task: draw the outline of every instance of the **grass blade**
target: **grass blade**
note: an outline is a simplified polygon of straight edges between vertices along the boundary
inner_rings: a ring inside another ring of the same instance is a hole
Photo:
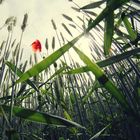
[[[79,38],[83,36],[85,34],[83,33],[81,34],[75,38],[70,42],[65,45],[61,48],[59,49],[48,57],[43,60],[39,63],[34,66],[22,75],[16,82],[19,83],[17,82],[22,82],[28,79],[33,76],[37,75],[41,72],[47,68],[52,64],[67,51],[79,40]],[[123,4],[126,2],[129,2],[129,0],[122,0],[118,1],[114,0],[110,0],[112,1],[109,1],[108,5],[94,21],[90,24],[86,30],[86,32],[88,32],[93,28],[102,20],[110,13],[110,9],[112,11],[118,8]]]
[[[136,49],[131,50],[117,55],[115,56],[110,57],[104,60],[97,62],[96,63],[97,65],[101,67],[105,67],[111,65],[127,58],[133,55],[137,55],[137,53],[140,53],[140,48],[136,48]],[[87,67],[89,66],[86,66],[82,67],[70,70],[69,71],[64,73],[65,74],[79,74],[84,72],[88,72],[91,70]]]
[[[82,100],[82,104],[85,104],[89,97],[91,97],[91,96],[93,93],[95,89],[99,87],[99,82],[96,80],[93,84],[90,90],[87,92],[86,96],[84,96]]]
[[[137,33],[134,31],[133,30],[131,24],[128,19],[128,18],[125,14],[124,12],[122,15],[122,19],[126,28],[128,33],[129,33],[130,36],[132,41],[134,41],[137,37]]]
[[[113,35],[114,29],[114,12],[111,11],[109,15],[108,13],[108,15],[105,19],[105,25],[104,40],[104,51],[105,55],[108,55],[111,47]]]
[[[106,76],[102,70],[97,64],[93,62],[82,52],[77,48],[75,47],[73,47],[76,52],[79,56],[82,61],[88,66],[91,71],[96,77],[100,84],[104,86],[109,92],[121,105],[124,109],[129,110],[129,105],[126,100],[124,96],[117,88]]]
[[[85,11],[84,9],[85,12],[95,17],[97,16],[97,13],[96,13],[92,11]]]
[[[109,128],[111,124],[109,124],[101,130],[92,137],[88,140],[93,140],[98,138],[105,130]]]
[[[62,47],[46,58],[41,61],[41,62],[35,65],[30,69],[20,76],[20,77],[16,82],[16,83],[23,82],[30,78],[31,77],[38,75],[39,73],[46,69],[52,64],[59,58],[67,51],[72,47],[74,43],[76,43],[83,34],[80,35],[74,39],[73,40]]]
[[[20,69],[18,69],[15,65],[8,61],[6,61],[5,64],[16,74],[20,77],[23,73]],[[31,86],[31,87],[37,91],[39,91],[35,84],[33,82],[29,80],[26,80],[28,81],[24,81]]]
[[[129,0],[120,0],[118,1],[114,0],[110,0],[107,5],[106,7],[94,21],[90,24],[86,30],[86,32],[88,32],[94,27],[102,20],[106,17],[107,17],[111,10],[112,11],[113,11],[120,7],[127,2],[131,1]]]
[[[36,111],[29,109],[22,108],[20,107],[14,106],[13,109],[13,115],[17,117],[19,117],[25,119],[29,121],[33,121],[34,122],[47,124],[54,125],[62,126],[73,127],[78,127],[84,129],[84,127],[77,123],[69,120],[67,120],[61,117],[54,115],[53,115],[46,113]],[[3,108],[5,112],[9,112],[10,110],[10,106],[2,105],[2,109]],[[1,114],[1,109],[0,112]]]

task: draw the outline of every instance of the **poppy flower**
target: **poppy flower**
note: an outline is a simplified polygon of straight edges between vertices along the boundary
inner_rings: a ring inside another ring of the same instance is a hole
[[[42,48],[41,44],[39,40],[34,41],[31,45],[32,45],[32,50],[35,52],[39,51],[40,53],[42,49]]]

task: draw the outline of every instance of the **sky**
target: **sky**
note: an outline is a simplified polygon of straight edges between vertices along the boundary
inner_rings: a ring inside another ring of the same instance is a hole
[[[31,49],[31,43],[38,39],[40,40],[43,48],[44,53],[45,51],[45,44],[46,38],[48,38],[48,42],[51,47],[52,37],[55,36],[56,38],[56,34],[53,28],[51,22],[52,18],[54,20],[57,26],[58,32],[62,32],[66,39],[70,41],[72,38],[66,31],[62,26],[61,24],[64,23],[67,25],[70,23],[61,15],[65,14],[73,18],[76,24],[81,27],[82,25],[81,21],[79,20],[78,20],[77,16],[82,17],[80,18],[85,19],[84,15],[80,12],[76,12],[70,7],[76,7],[74,3],[70,2],[68,1],[70,0],[4,0],[4,1],[0,6],[0,28],[4,24],[6,19],[11,16],[15,16],[17,19],[16,27],[14,28],[13,35],[13,41],[16,37],[17,42],[20,40],[21,28],[22,23],[24,15],[26,12],[28,15],[28,20],[26,29],[23,35],[22,45],[21,45],[24,49],[24,53],[25,57],[27,57],[31,54],[33,53]],[[5,40],[6,40],[7,34],[7,28],[2,28],[0,31],[0,45],[4,39]],[[94,1],[92,0],[73,0],[75,3],[81,7]],[[90,54],[89,50],[87,47],[85,50],[85,46],[88,45],[88,40],[84,39],[86,41],[82,41],[81,45],[84,47],[84,51],[86,54]],[[78,35],[80,34],[81,30],[75,30],[69,26],[68,26],[71,31],[74,34],[73,38]],[[99,37],[96,38],[97,41],[102,43],[100,40],[98,41]],[[96,10],[95,12],[98,14],[101,13]],[[60,47],[57,41],[57,46],[56,48]]]
[[[48,39],[49,44],[51,44],[51,42],[52,36],[56,36],[55,30],[54,32],[51,22],[52,18],[55,22],[59,31],[63,32],[65,36],[68,40],[72,40],[72,37],[68,35],[68,33],[62,28],[61,23],[67,23],[68,21],[62,17],[62,14],[65,14],[73,18],[80,27],[82,25],[81,24],[79,20],[78,21],[76,16],[79,16],[83,18],[83,14],[74,11],[71,7],[75,7],[74,3],[70,2],[67,0],[9,0],[4,0],[4,1],[0,6],[0,27],[2,26],[7,18],[11,16],[15,16],[17,19],[16,27],[14,29],[13,34],[13,40],[15,37],[18,41],[20,38],[21,30],[21,26],[25,12],[26,13],[28,14],[28,20],[26,29],[23,36],[22,47],[24,48],[25,56],[28,57],[30,52],[32,53],[31,47],[31,43],[37,39],[39,39],[41,42],[44,50],[44,45],[47,37]],[[91,0],[75,0],[73,1],[81,7],[91,2]],[[4,28],[0,31],[1,32],[0,37],[0,43],[6,38],[7,34],[7,30],[8,29]],[[80,33],[77,31],[75,31],[71,29],[72,32],[74,32],[74,36],[76,36]]]

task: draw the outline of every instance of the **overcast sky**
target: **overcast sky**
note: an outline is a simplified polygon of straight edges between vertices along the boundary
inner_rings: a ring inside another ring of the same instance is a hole
[[[14,34],[13,39],[16,38],[18,41],[20,36],[21,30],[20,28],[22,23],[23,17],[25,13],[28,13],[29,18],[28,19],[28,25],[24,33],[22,44],[22,45],[25,49],[25,53],[30,50],[32,49],[28,47],[30,46],[30,45],[34,40],[39,39],[43,45],[41,46],[44,46],[46,38],[48,38],[50,44],[52,36],[56,34],[55,33],[52,27],[51,20],[52,19],[55,21],[58,27],[58,30],[62,31],[66,36],[69,40],[70,37],[63,28],[63,31],[62,28],[61,23],[67,23],[66,19],[62,18],[62,14],[66,14],[73,18],[76,20],[76,16],[80,15],[80,13],[78,13],[71,9],[71,6],[75,7],[75,5],[67,0],[5,0],[0,6],[0,26],[2,26],[7,18],[11,16],[13,16],[17,17],[17,22],[16,26],[14,30]],[[79,6],[83,6],[92,1],[90,0],[75,0],[73,1],[79,5]],[[6,28],[3,28],[0,32],[1,32],[0,37],[0,43],[4,40],[7,34]],[[79,34],[78,31],[76,34],[76,31],[74,35]],[[77,24],[80,24],[80,22],[77,21]]]

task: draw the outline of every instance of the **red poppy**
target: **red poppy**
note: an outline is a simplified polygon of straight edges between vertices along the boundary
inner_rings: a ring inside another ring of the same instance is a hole
[[[42,49],[41,44],[39,40],[37,40],[33,42],[32,45],[32,49],[34,52],[38,52],[37,51],[41,52]]]

